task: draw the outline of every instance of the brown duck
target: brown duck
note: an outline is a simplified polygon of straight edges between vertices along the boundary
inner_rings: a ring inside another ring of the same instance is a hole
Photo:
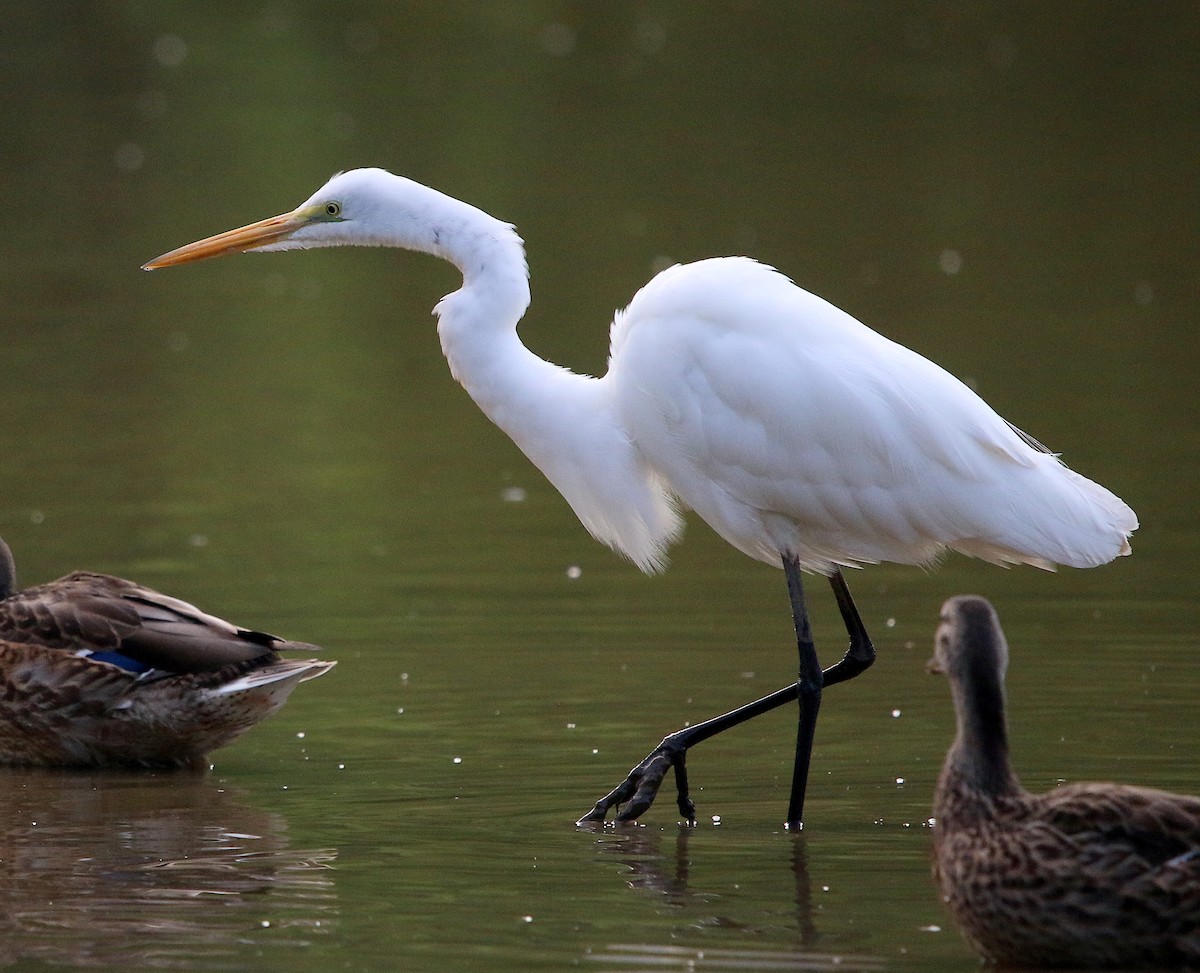
[[[1043,795],[1024,791],[1009,763],[1004,696],[1007,644],[992,606],[981,597],[950,598],[943,607],[930,669],[949,676],[957,719],[957,734],[939,778],[934,803],[935,875],[946,903],[970,944],[990,962],[1008,966],[1083,967],[1147,966],[1200,968],[1200,799],[1152,789],[1108,783],[1071,783]]]
[[[280,708],[299,683],[327,673],[336,663],[314,659],[284,661],[280,651],[317,652],[317,647],[234,626],[191,605],[126,580],[102,574],[76,572],[50,583],[18,591],[12,553],[0,538],[0,764],[56,766],[185,766],[199,764],[206,753],[225,745]]]

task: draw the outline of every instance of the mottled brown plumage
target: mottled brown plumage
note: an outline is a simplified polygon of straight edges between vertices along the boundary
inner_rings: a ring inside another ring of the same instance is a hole
[[[318,648],[235,626],[183,602],[120,578],[78,571],[54,582],[17,591],[12,555],[0,538],[0,763],[69,766],[125,765],[162,766],[195,764],[208,752],[226,744],[281,707],[297,684],[326,673],[335,663],[315,659],[284,661],[279,651],[318,652]]]
[[[949,676],[957,718],[957,734],[940,775],[934,802],[935,874],[945,901],[967,939],[987,960],[1007,966],[1082,967],[1146,966],[1200,968],[1200,799],[1152,789],[1107,783],[1071,784],[1040,795],[1024,790],[1009,763],[1004,705],[1004,677],[1009,651],[996,614],[986,599],[960,596],[944,604],[931,667]]]

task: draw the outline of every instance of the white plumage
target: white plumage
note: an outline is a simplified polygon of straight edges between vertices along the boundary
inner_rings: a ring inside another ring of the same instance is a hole
[[[1112,493],[1067,469],[1056,457],[1036,448],[970,389],[935,364],[878,334],[770,268],[744,258],[719,258],[671,268],[648,283],[613,323],[610,371],[601,381],[610,387],[619,422],[663,484],[735,547],[752,557],[777,566],[783,553],[796,555],[805,569],[829,574],[834,567],[881,561],[927,564],[948,548],[995,562],[1092,567],[1129,552],[1128,537],[1138,524],[1132,511]]]
[[[643,287],[612,324],[609,370],[602,378],[578,375],[536,357],[519,341],[516,328],[530,301],[523,243],[512,227],[463,202],[380,169],[360,169],[336,175],[299,209],[180,248],[145,265],[152,269],[232,252],[355,244],[393,246],[433,253],[454,263],[463,272],[464,286],[437,304],[438,332],[452,373],[483,410],[557,487],[591,534],[649,572],[661,567],[682,526],[679,507],[691,508],[740,552],[787,570],[802,658],[798,697],[819,699],[822,678],[807,628],[799,569],[830,575],[851,636],[854,665],[837,671],[838,681],[868,666],[874,654],[838,568],[881,561],[926,565],[948,549],[1002,564],[1097,566],[1130,551],[1128,540],[1138,523],[1132,510],[1106,489],[1074,473],[1001,418],[975,393],[929,360],[883,337],[774,270],[744,257],[717,258],[669,268]],[[694,733],[666,755],[679,767]],[[794,782],[790,823],[797,823],[803,796]]]

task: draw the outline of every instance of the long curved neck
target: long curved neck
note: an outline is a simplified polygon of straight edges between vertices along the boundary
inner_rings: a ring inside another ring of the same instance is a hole
[[[646,571],[662,567],[665,549],[680,529],[679,516],[659,483],[648,472],[617,417],[606,380],[575,373],[539,358],[521,343],[516,328],[531,300],[523,244],[513,228],[468,205],[429,190],[433,231],[417,247],[448,259],[463,272],[463,287],[441,300],[435,309],[441,345],[453,375],[492,422],[505,432],[561,493],[588,530],[599,540],[623,553]]]
[[[513,228],[464,203],[442,196],[444,210],[429,251],[455,264],[463,274],[463,287],[442,299],[435,308],[441,345],[452,373],[490,420],[502,429],[547,475],[564,462],[576,464],[585,460],[572,437],[563,434],[562,424],[548,420],[587,397],[596,380],[588,376],[577,375],[538,357],[522,344],[516,329],[531,299],[523,243]]]
[[[945,772],[960,778],[971,790],[990,797],[1018,792],[1021,786],[1010,765],[1005,708],[1003,677],[994,660],[978,654],[967,659],[966,672],[951,684],[957,720],[957,736],[947,756]]]
[[[442,348],[454,376],[493,421],[501,424],[494,410],[503,414],[503,402],[522,398],[522,390],[537,386],[535,382],[523,385],[511,381],[511,368],[536,373],[557,368],[537,357],[522,344],[515,330],[531,301],[523,243],[511,225],[502,222],[465,203],[426,188],[435,209],[424,217],[429,239],[417,243],[416,247],[452,262],[463,274],[463,288],[442,299],[435,309]]]

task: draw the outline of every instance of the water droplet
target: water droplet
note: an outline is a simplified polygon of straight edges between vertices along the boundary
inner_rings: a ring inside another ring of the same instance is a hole
[[[574,51],[576,44],[576,32],[568,25],[560,23],[553,23],[545,26],[542,30],[540,36],[540,42],[543,50],[548,54],[554,57],[567,57]]]
[[[658,54],[666,44],[666,33],[663,27],[658,22],[643,20],[637,23],[633,37],[634,44],[640,53],[647,55]]]
[[[963,257],[959,251],[952,249],[945,249],[939,254],[938,261],[939,267],[943,273],[949,276],[958,274],[963,269]]]
[[[119,146],[113,153],[113,160],[118,169],[124,172],[135,172],[141,168],[145,159],[145,152],[137,143],[128,142]]]
[[[188,51],[188,45],[180,36],[172,34],[162,34],[153,42],[152,51],[154,59],[162,66],[170,68],[177,67],[185,61]]]

